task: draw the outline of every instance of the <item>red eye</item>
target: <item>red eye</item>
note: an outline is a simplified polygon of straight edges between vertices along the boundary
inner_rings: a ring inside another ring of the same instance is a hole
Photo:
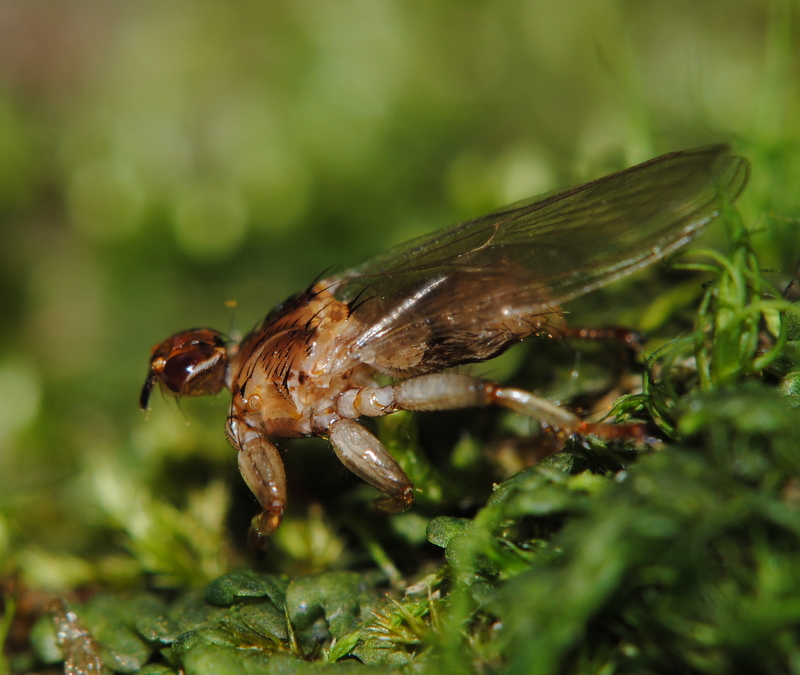
[[[225,367],[227,363],[227,356],[223,347],[206,343],[196,343],[182,348],[179,352],[168,357],[161,378],[165,386],[173,392],[180,395],[201,395],[207,393],[215,393],[221,389],[224,383]]]
[[[180,396],[195,396],[207,394],[217,394],[225,384],[228,356],[223,337],[216,331],[209,329],[195,329],[175,334],[154,348],[151,355],[150,370],[140,397],[140,405],[143,410],[147,408],[151,391],[156,381],[160,381],[171,392]]]

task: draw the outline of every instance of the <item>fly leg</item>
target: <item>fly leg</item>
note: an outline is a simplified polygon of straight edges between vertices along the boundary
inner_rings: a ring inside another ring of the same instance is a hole
[[[646,338],[645,334],[639,331],[621,327],[612,326],[610,327],[596,327],[592,328],[564,327],[558,330],[557,335],[562,338],[577,338],[582,340],[600,342],[614,342],[630,350],[635,353],[641,352]]]
[[[383,387],[357,389],[346,392],[339,398],[338,411],[343,417],[380,416],[399,410],[422,411],[447,410],[496,404],[536,419],[549,427],[568,433],[589,434],[608,440],[624,438],[643,439],[643,431],[640,424],[620,425],[584,422],[576,415],[528,391],[496,384],[473,376],[451,373],[443,373],[417,376],[396,384]]]
[[[246,483],[264,510],[261,514],[253,518],[251,525],[254,532],[261,537],[271,535],[280,524],[286,504],[286,483],[283,463],[277,448],[264,437],[251,432],[243,443],[239,444],[238,461],[239,469]]]
[[[413,486],[403,470],[389,452],[375,436],[358,423],[350,419],[338,419],[331,424],[327,431],[333,448],[341,462],[352,472],[387,495],[376,503],[379,507],[390,512],[406,511],[413,504]]]

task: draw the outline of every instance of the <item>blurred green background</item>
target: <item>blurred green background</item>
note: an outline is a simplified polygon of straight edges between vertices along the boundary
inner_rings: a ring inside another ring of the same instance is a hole
[[[248,331],[272,306],[330,268],[351,265],[392,244],[530,195],[586,180],[671,150],[727,140],[754,162],[752,184],[740,203],[746,222],[761,225],[755,241],[764,264],[791,276],[800,250],[797,221],[800,210],[799,4],[790,0],[676,0],[670,3],[635,0],[404,2],[386,0],[127,3],[1,0],[0,5],[0,460],[0,573],[21,569],[29,586],[59,590],[97,578],[122,582],[138,573],[125,552],[158,530],[153,504],[180,509],[188,532],[203,524],[220,535],[207,541],[208,578],[223,571],[232,545],[223,528],[228,486],[239,486],[234,457],[223,436],[225,400],[173,403],[156,394],[147,419],[136,407],[151,345],[179,329],[207,325],[232,333]]]

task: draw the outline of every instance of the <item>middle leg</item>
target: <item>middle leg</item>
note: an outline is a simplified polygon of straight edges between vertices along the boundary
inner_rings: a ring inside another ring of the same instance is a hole
[[[378,506],[386,511],[399,512],[407,510],[413,502],[413,486],[403,470],[379,439],[357,422],[351,419],[340,419],[331,424],[327,432],[331,443],[341,462],[352,472],[387,495],[378,501]]]

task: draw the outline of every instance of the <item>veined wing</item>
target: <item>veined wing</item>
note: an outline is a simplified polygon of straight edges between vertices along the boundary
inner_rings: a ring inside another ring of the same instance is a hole
[[[736,200],[747,180],[749,163],[744,158],[731,155],[728,146],[718,145],[667,154],[636,166],[565,191],[523,201],[474,220],[404,243],[338,276],[324,281],[339,299],[350,304],[352,317],[364,327],[351,352],[356,358],[392,375],[411,375],[492,357],[517,341],[542,330],[561,304],[655,261],[688,242],[719,214],[725,200]]]

